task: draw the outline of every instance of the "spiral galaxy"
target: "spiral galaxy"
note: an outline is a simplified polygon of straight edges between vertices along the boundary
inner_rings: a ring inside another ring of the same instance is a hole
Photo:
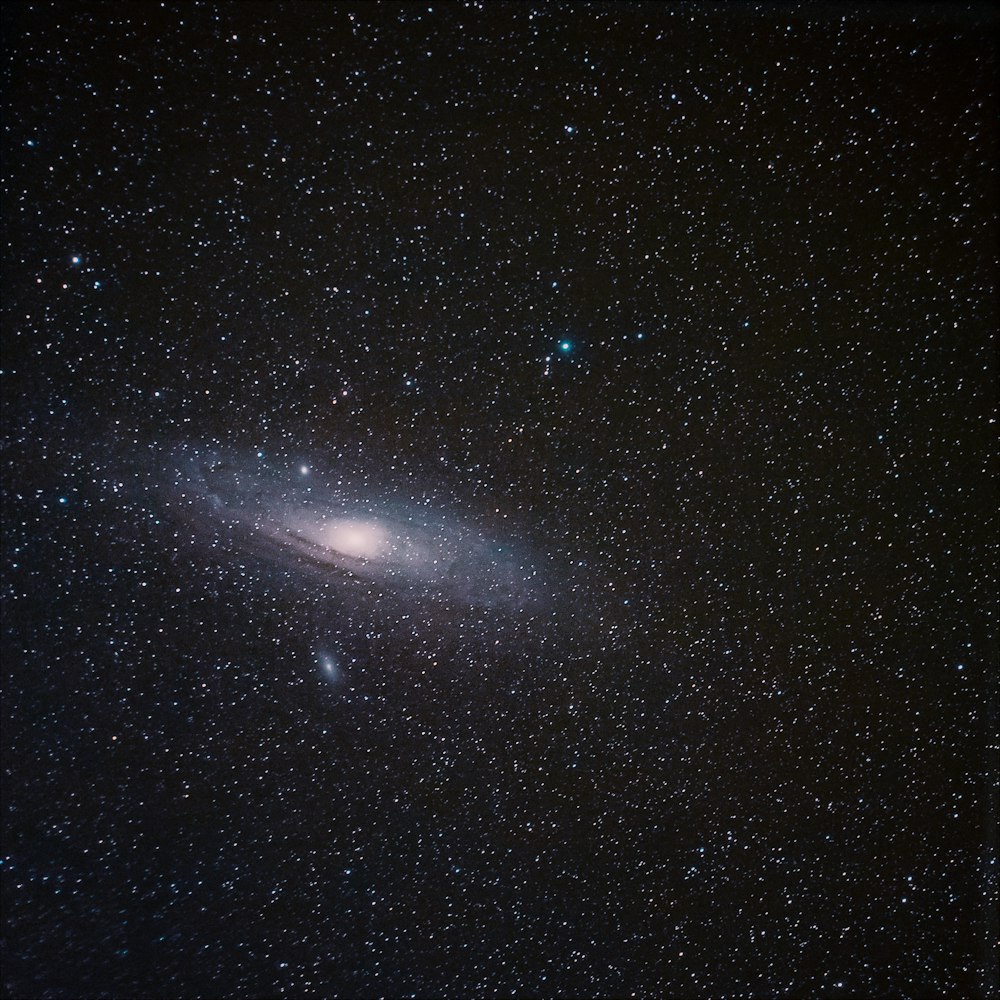
[[[508,539],[492,537],[467,519],[454,516],[429,502],[382,493],[316,472],[312,467],[269,461],[260,453],[253,455],[207,453],[185,448],[181,461],[174,463],[171,503],[202,536],[208,532],[216,543],[223,538],[266,564],[317,574],[329,581],[360,584],[394,594],[500,610],[519,611],[538,604],[542,589],[540,574],[525,552]]]

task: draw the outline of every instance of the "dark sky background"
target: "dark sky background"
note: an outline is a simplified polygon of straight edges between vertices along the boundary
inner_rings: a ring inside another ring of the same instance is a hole
[[[3,992],[8,997],[347,996],[996,997],[996,500],[997,19],[988,4],[101,4],[3,4]],[[305,476],[362,504],[434,505],[446,537],[460,521],[531,557],[545,604],[527,614],[312,570],[226,531],[206,507],[183,508],[178,453],[203,462],[225,450],[241,474],[302,489]]]

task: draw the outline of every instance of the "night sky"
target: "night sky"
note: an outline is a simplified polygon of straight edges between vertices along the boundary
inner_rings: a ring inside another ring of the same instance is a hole
[[[994,13],[989,5],[246,3],[230,4],[3,4],[3,992],[13,998],[290,996],[997,997],[996,283],[998,117]]]

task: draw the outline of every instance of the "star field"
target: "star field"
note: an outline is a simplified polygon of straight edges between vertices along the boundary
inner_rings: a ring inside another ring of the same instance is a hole
[[[997,997],[996,266],[996,12],[981,4],[46,3],[3,4],[3,850],[3,996]]]

